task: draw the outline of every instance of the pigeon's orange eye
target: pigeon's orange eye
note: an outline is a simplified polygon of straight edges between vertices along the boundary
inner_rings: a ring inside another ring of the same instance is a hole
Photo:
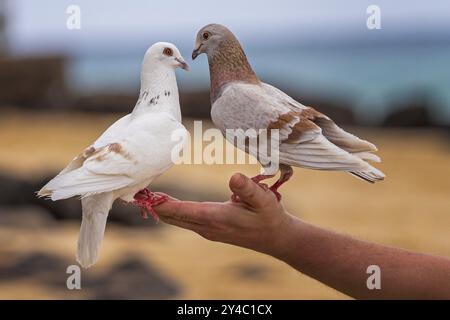
[[[202,36],[204,40],[208,40],[210,36],[211,35],[207,32],[204,32]]]
[[[168,56],[172,56],[173,54],[173,50],[169,48],[165,48],[163,52],[164,55]]]

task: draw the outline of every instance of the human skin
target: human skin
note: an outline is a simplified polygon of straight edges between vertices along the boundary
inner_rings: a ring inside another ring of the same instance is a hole
[[[173,198],[155,208],[159,216],[164,222],[193,231],[209,240],[222,242],[254,250],[282,260],[297,270],[341,292],[358,299],[450,299],[450,259],[386,246],[359,240],[308,223],[288,213],[270,190],[255,183],[244,175],[237,173],[232,176],[229,185],[234,199],[224,203],[179,201]],[[369,276],[366,269],[371,265],[380,266],[381,276],[381,289],[368,289],[367,280]]]

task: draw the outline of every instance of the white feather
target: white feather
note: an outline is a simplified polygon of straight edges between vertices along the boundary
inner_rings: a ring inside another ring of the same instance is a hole
[[[102,241],[106,225],[107,218],[113,202],[113,194],[111,192],[87,197],[81,200],[82,204],[82,221],[78,241],[76,258],[80,265],[85,268],[88,268],[94,264],[98,259],[100,246]]]

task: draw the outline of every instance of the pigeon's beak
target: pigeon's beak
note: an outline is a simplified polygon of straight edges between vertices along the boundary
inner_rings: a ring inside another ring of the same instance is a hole
[[[200,53],[200,50],[202,46],[202,44],[201,44],[193,50],[192,55],[192,60],[195,60],[198,55],[202,53],[201,51]]]
[[[193,50],[192,55],[192,60],[195,60],[196,58],[199,54],[198,49],[194,49],[196,50]]]
[[[178,63],[178,67],[187,71],[191,70],[190,69],[189,65],[182,59],[180,58],[175,58],[175,59]]]

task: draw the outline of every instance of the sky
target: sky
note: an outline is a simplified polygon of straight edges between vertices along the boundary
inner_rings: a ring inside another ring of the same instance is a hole
[[[274,1],[250,0],[230,0],[226,1],[194,0],[189,1],[177,0],[168,1],[158,0],[130,0],[126,1],[112,0],[0,0],[6,4],[8,13],[8,34],[11,47],[18,51],[49,50],[53,48],[75,50],[92,46],[92,44],[111,44],[119,40],[124,43],[141,41],[146,38],[150,41],[167,40],[167,41],[191,43],[197,30],[207,23],[216,22],[227,25],[246,42],[264,43],[271,42],[284,44],[289,41],[292,35],[304,41],[316,41],[346,37],[367,33],[366,22],[367,17],[366,8],[373,3],[381,8],[382,32],[391,34],[420,32],[422,33],[443,32],[450,29],[450,5],[448,0],[418,1],[396,0],[347,0],[343,1],[331,0],[278,0]],[[67,7],[73,4],[81,8],[81,30],[71,31],[66,28]]]
[[[171,0],[0,0],[0,11],[6,5],[9,47],[13,55],[29,55],[51,53],[62,53],[70,59],[69,76],[71,84],[79,84],[80,90],[112,88],[134,88],[138,86],[140,64],[143,52],[154,42],[165,41],[176,44],[185,57],[189,57],[197,31],[206,24],[214,22],[226,25],[237,35],[261,79],[267,79],[288,88],[306,92],[333,96],[337,94],[353,99],[356,105],[366,106],[366,110],[381,110],[386,101],[391,101],[394,92],[416,92],[418,88],[428,88],[439,101],[439,105],[446,106],[447,118],[450,123],[450,96],[448,92],[449,74],[448,59],[450,32],[450,0],[413,1],[407,0]],[[209,79],[206,58],[202,56],[188,75],[180,72],[179,79],[183,88],[200,86],[207,88]],[[375,4],[381,9],[381,30],[368,30],[366,23],[368,16],[367,7]],[[78,5],[81,11],[81,30],[70,30],[65,26],[69,16],[66,10],[71,5]]]

